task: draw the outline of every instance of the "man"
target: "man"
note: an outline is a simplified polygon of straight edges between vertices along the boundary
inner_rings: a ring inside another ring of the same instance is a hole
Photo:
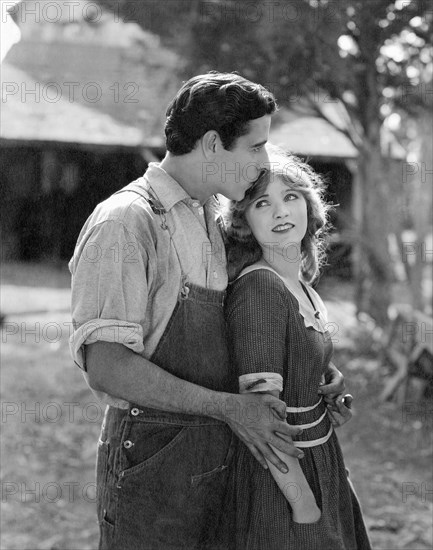
[[[269,447],[269,443],[286,455],[302,456],[289,439],[300,431],[285,422],[285,403],[269,396],[254,394],[239,395],[231,378],[222,305],[227,279],[223,241],[217,218],[216,193],[238,201],[257,178],[267,159],[266,146],[272,114],[277,110],[274,98],[268,90],[235,74],[210,73],[193,78],[183,85],[167,110],[166,133],[167,155],[160,164],[151,163],[145,175],[99,205],[83,227],[70,265],[73,278],[72,309],[76,330],[71,340],[72,353],[93,391],[108,405],[99,442],[97,472],[98,516],[101,529],[100,549],[212,549],[228,547],[230,534],[223,526],[230,509],[225,496],[236,434],[265,468],[267,460],[283,471],[286,466]],[[342,376],[335,370],[333,383],[324,388],[326,393],[342,391]]]

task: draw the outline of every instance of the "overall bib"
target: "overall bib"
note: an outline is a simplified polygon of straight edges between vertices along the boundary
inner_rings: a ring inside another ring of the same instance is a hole
[[[97,470],[97,504],[100,529],[100,549],[121,550],[222,550],[230,547],[232,510],[228,502],[227,485],[235,447],[235,438],[227,425],[210,417],[167,412],[132,404],[127,410],[109,406],[106,411],[98,447]],[[223,306],[225,292],[206,289],[189,283],[183,275],[177,302],[167,327],[150,360],[167,371],[183,379],[217,391],[233,391],[234,386],[229,373],[229,360]],[[152,195],[144,194],[142,187],[127,187],[146,198],[154,211],[162,216],[162,228],[168,230],[162,210]],[[212,412],[213,403],[204,404],[203,413]]]

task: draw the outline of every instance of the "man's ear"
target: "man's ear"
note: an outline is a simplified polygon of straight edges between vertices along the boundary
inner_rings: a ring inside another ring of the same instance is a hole
[[[202,142],[203,152],[206,156],[211,156],[215,155],[221,142],[218,132],[214,130],[210,130],[204,134],[202,138]]]

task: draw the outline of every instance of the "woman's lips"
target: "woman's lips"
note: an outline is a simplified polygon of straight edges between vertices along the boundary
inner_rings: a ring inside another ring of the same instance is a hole
[[[280,224],[273,228],[272,231],[278,233],[284,233],[294,228],[294,225],[290,223],[286,223],[284,224]]]

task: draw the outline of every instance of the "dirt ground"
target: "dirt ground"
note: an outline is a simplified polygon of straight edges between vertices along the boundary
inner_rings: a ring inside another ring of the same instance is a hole
[[[2,313],[8,314],[2,329],[1,374],[1,465],[1,550],[88,550],[97,548],[94,465],[96,446],[103,410],[85,384],[81,374],[69,357],[68,338],[70,329],[68,279],[65,270],[32,273],[14,265],[2,272]],[[414,390],[402,404],[380,403],[378,399],[386,370],[380,365],[374,344],[366,331],[360,329],[353,317],[353,305],[335,290],[335,285],[325,286],[324,295],[337,328],[335,362],[345,374],[348,388],[355,396],[353,420],[339,431],[347,465],[361,501],[374,548],[378,550],[424,550],[432,548],[432,477],[432,430],[433,404],[425,400],[416,401]]]

